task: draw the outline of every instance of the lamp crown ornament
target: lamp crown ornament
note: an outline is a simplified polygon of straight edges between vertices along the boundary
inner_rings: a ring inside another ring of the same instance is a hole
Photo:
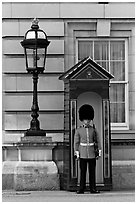
[[[38,18],[34,18],[32,22],[32,24],[31,28],[34,29],[39,29],[38,22],[39,24],[39,19]]]

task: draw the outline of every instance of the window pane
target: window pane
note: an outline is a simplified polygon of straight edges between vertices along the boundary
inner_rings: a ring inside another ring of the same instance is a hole
[[[108,71],[109,71],[109,62],[107,61],[95,61],[99,64]]]
[[[109,45],[107,41],[102,42],[104,41],[95,41],[94,46],[94,59],[97,60],[108,60],[109,57],[108,46]]]
[[[91,56],[89,57],[93,58],[93,42],[91,41],[79,41],[78,44],[78,60],[81,60],[86,57]]]
[[[111,41],[110,44],[110,60],[125,60],[125,45],[124,41]]]
[[[110,99],[111,103],[110,107],[111,113],[111,122],[114,123],[120,123],[125,122],[125,84],[111,84],[110,89]]]
[[[114,61],[110,63],[110,71],[113,76],[114,74],[114,79],[112,80],[119,81],[124,81],[125,79],[125,62],[117,62],[115,61],[114,63]]]
[[[110,104],[111,116],[111,122],[114,123],[124,123],[125,121],[125,103],[112,103]]]
[[[125,84],[110,84],[110,98],[111,102],[117,102],[115,103],[120,102],[124,102],[125,100]]]

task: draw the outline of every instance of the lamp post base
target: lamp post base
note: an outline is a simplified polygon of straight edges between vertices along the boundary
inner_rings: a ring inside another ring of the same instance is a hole
[[[28,129],[24,134],[24,136],[46,136],[46,132],[43,130],[42,129],[38,130],[34,130]]]

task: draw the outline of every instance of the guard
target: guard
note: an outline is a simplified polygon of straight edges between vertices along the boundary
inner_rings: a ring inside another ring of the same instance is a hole
[[[77,159],[80,159],[80,187],[78,191],[76,192],[79,194],[83,194],[85,190],[86,179],[87,165],[88,163],[89,173],[89,181],[90,193],[98,193],[100,192],[96,190],[95,176],[96,160],[97,159],[101,156],[101,148],[99,138],[97,132],[93,123],[94,115],[94,110],[92,106],[88,104],[85,104],[81,106],[79,110],[79,118],[83,125],[82,125],[77,129],[76,130],[74,138],[74,149],[75,155]]]

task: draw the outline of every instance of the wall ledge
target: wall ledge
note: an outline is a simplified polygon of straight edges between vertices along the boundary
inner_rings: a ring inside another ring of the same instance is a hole
[[[128,166],[135,165],[135,160],[130,160],[124,161],[120,160],[118,161],[117,159],[116,161],[112,161],[112,166]]]
[[[111,144],[114,145],[135,145],[135,139],[111,139]]]

